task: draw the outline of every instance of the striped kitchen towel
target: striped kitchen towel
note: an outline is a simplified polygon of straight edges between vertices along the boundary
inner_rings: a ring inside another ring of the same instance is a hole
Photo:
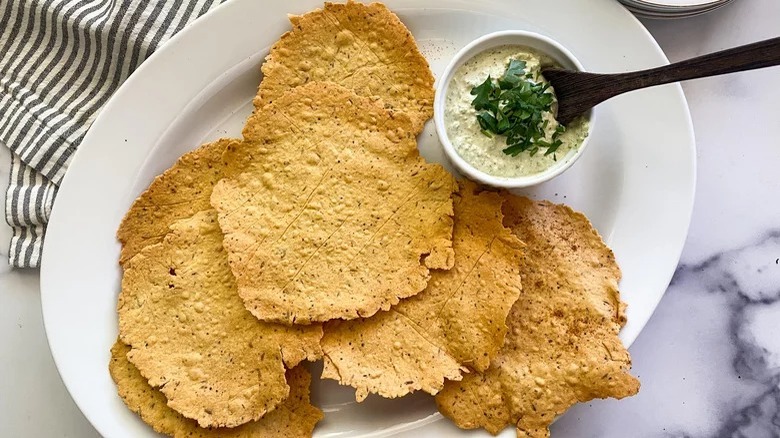
[[[11,265],[17,267],[37,267],[40,263],[40,256],[47,223],[57,190],[72,156],[97,113],[120,84],[161,44],[186,25],[216,6],[220,0],[0,0],[0,141],[12,150],[11,176],[6,196],[6,220],[13,229],[9,259]]]

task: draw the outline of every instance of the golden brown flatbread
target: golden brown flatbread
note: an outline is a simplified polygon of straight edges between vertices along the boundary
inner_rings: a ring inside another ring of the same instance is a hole
[[[168,406],[185,416],[197,420],[202,427],[233,427],[260,418],[285,400],[289,391],[285,378],[285,365],[292,368],[304,359],[315,360],[321,355],[319,343],[322,333],[320,326],[292,327],[260,322],[247,311],[237,293],[222,245],[222,236],[213,209],[174,223],[162,243],[148,246],[126,263],[118,305],[120,338],[131,347],[128,358],[153,387],[159,388],[168,400]]]
[[[360,96],[380,98],[388,109],[407,113],[413,124],[412,130],[416,135],[433,113],[434,79],[427,62],[420,52],[412,35],[396,15],[381,3],[365,4],[348,0],[345,4],[325,3],[324,9],[319,9],[300,16],[289,16],[294,29],[284,34],[272,48],[262,68],[264,76],[254,105],[258,108],[274,101],[291,88],[315,81],[335,82],[352,90]]]
[[[110,373],[117,386],[119,394],[126,405],[157,432],[176,438],[294,438],[311,436],[315,426],[323,417],[322,411],[310,404],[309,391],[311,376],[304,366],[298,366],[286,372],[286,379],[290,387],[289,395],[282,404],[259,420],[250,422],[234,428],[201,428],[196,421],[186,418],[166,405],[167,401],[163,394],[152,387],[133,364],[127,360],[128,346],[118,340],[111,349]]]
[[[240,294],[249,310],[260,320],[303,324],[340,318],[349,319],[369,316],[425,289],[431,269],[447,269],[455,262],[452,247],[452,193],[458,189],[454,178],[440,165],[426,163],[419,154],[409,118],[402,114],[391,114],[371,100],[333,83],[312,83],[295,88],[251,116],[243,133],[247,143],[224,155],[229,163],[253,163],[241,174],[221,180],[214,188],[210,201],[219,214],[219,224],[225,235],[224,243]]]
[[[120,260],[122,265],[139,252],[144,247],[161,242],[169,230],[169,226],[177,220],[190,217],[197,212],[210,209],[210,197],[212,188],[223,176],[224,165],[221,156],[229,146],[237,144],[240,140],[222,139],[215,142],[203,145],[184,155],[170,168],[153,180],[148,189],[137,198],[125,216],[117,232],[118,239],[122,245]]]
[[[286,93],[290,88],[314,81],[329,81],[338,83],[364,96],[382,98],[388,109],[405,112],[411,118],[415,135],[432,115],[433,87],[434,78],[425,59],[420,53],[412,36],[397,16],[380,3],[364,4],[351,1],[345,4],[326,3],[324,8],[299,16],[290,16],[294,29],[286,34],[276,43],[262,68],[264,77],[254,104],[259,108]],[[169,169],[153,181],[149,187],[133,204],[120,225],[117,236],[122,244],[120,264],[124,263],[146,246],[160,242],[173,222],[210,208],[208,199],[215,183],[225,176],[221,156],[228,146],[240,143],[239,139],[222,139],[212,143],[206,144],[183,156]]]
[[[389,398],[399,397],[420,389],[432,394],[438,393],[446,379],[458,380],[466,367],[484,370],[501,347],[507,330],[505,322],[509,310],[520,294],[521,280],[519,271],[522,243],[502,225],[501,196],[490,192],[476,193],[476,184],[463,180],[459,194],[455,198],[455,216],[454,235],[455,265],[450,271],[433,271],[429,285],[422,293],[404,300],[389,311],[379,313],[367,319],[328,322],[325,326],[322,344],[325,356],[323,376],[356,388],[356,399],[361,402],[370,392]]]
[[[508,425],[516,424],[518,437],[545,437],[549,435],[548,425],[574,403],[608,397],[622,398],[638,393],[639,381],[629,374],[630,357],[617,335],[625,321],[624,306],[619,297],[618,286],[620,272],[613,255],[585,216],[565,206],[506,195],[504,223],[526,244],[522,265],[523,291],[508,317],[509,331],[502,348],[486,372],[467,375],[459,382],[448,382],[436,398],[440,411],[463,429],[483,427],[494,435]]]

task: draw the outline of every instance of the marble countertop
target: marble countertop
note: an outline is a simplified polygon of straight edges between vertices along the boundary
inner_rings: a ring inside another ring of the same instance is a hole
[[[699,175],[695,209],[689,235],[677,273],[653,317],[631,349],[634,365],[633,372],[643,381],[640,395],[621,401],[599,401],[575,407],[553,426],[553,437],[780,437],[780,171],[780,69],[776,68],[684,83],[697,135]],[[87,437],[98,436],[69,397],[50,356],[41,318],[38,271],[10,269],[6,263],[10,228],[0,220],[0,437]],[[676,21],[644,21],[672,61],[779,35],[780,31],[780,0],[743,0],[704,16]],[[0,199],[4,196],[9,164],[8,150],[0,146]]]

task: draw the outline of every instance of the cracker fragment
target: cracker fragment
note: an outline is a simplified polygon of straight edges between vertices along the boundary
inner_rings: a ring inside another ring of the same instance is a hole
[[[426,163],[419,154],[409,118],[401,114],[391,114],[375,103],[333,83],[311,83],[293,89],[251,116],[244,131],[246,143],[224,154],[227,163],[250,163],[243,173],[221,180],[214,188],[210,202],[218,212],[230,265],[245,305],[259,320],[303,324],[340,318],[349,319],[369,316],[425,289],[430,269],[447,269],[455,262],[452,247],[452,194],[458,187],[453,177],[440,165]]]
[[[334,321],[325,324],[323,337],[324,369],[322,376],[356,388],[356,399],[361,402],[370,392],[389,398],[400,397],[416,390],[435,394],[442,388],[445,379],[458,380],[467,367],[484,371],[501,346],[507,330],[505,322],[508,312],[520,293],[521,279],[518,267],[522,252],[522,243],[502,225],[502,198],[496,193],[486,192],[476,193],[476,184],[463,180],[459,194],[455,198],[455,218],[454,235],[455,265],[450,271],[434,271],[427,287],[422,293],[404,300],[389,311],[380,313],[370,318],[350,321]]]
[[[196,421],[186,418],[166,405],[167,400],[161,392],[151,387],[135,366],[126,358],[131,348],[118,339],[111,350],[110,374],[117,386],[119,394],[126,405],[157,432],[175,438],[295,438],[312,435],[314,427],[323,417],[322,411],[311,405],[309,398],[310,374],[304,367],[300,365],[286,372],[286,379],[290,387],[289,395],[282,404],[259,420],[250,422],[234,428],[216,428],[208,429],[199,427]]]
[[[565,206],[506,195],[504,223],[527,244],[522,262],[523,292],[508,316],[509,331],[503,347],[486,372],[467,375],[459,382],[448,382],[436,398],[439,410],[461,428],[470,429],[482,427],[495,435],[509,424],[516,424],[518,437],[549,437],[549,424],[574,403],[608,397],[622,398],[638,393],[639,381],[629,374],[630,357],[617,335],[625,321],[624,306],[619,297],[618,284],[621,274],[611,250],[606,246],[585,216]]]
[[[315,81],[335,82],[352,90],[360,96],[380,98],[389,109],[406,113],[412,121],[414,134],[421,132],[424,123],[433,115],[434,78],[426,60],[419,51],[413,36],[397,16],[381,3],[365,4],[348,0],[345,4],[327,2],[323,8],[298,16],[289,16],[293,29],[285,34],[272,48],[262,68],[263,76],[254,105],[259,108],[274,101],[291,88]]]
[[[285,365],[292,368],[304,359],[315,360],[320,356],[321,326],[292,327],[258,322],[245,308],[237,293],[222,245],[222,235],[212,209],[172,224],[170,233],[161,243],[146,247],[126,263],[118,305],[120,338],[132,348],[127,357],[140,371],[153,387],[159,388],[168,400],[168,406],[205,427],[233,427],[260,418],[288,397],[289,388],[285,380]]]
[[[155,178],[148,188],[136,199],[123,219],[117,232],[117,237],[122,245],[119,263],[122,265],[147,246],[161,242],[169,230],[169,226],[177,220],[190,217],[196,213],[211,208],[209,200],[213,186],[224,176],[222,156],[226,149],[241,141],[232,139],[221,139],[216,142],[205,144],[179,158],[173,166]]]

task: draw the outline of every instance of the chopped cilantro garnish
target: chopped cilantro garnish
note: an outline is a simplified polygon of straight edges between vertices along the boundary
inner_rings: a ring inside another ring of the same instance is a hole
[[[485,81],[471,90],[473,97],[472,104],[477,111],[477,120],[483,133],[488,136],[501,135],[506,137],[506,148],[502,151],[508,155],[514,156],[527,151],[532,155],[536,154],[540,148],[544,148],[544,155],[554,154],[562,144],[558,137],[565,131],[565,127],[557,125],[550,142],[546,138],[546,131],[549,121],[544,119],[543,115],[551,110],[554,99],[553,94],[548,92],[549,84],[533,82],[531,73],[526,71],[526,62],[517,60],[511,60],[502,76],[495,80],[488,75]]]

